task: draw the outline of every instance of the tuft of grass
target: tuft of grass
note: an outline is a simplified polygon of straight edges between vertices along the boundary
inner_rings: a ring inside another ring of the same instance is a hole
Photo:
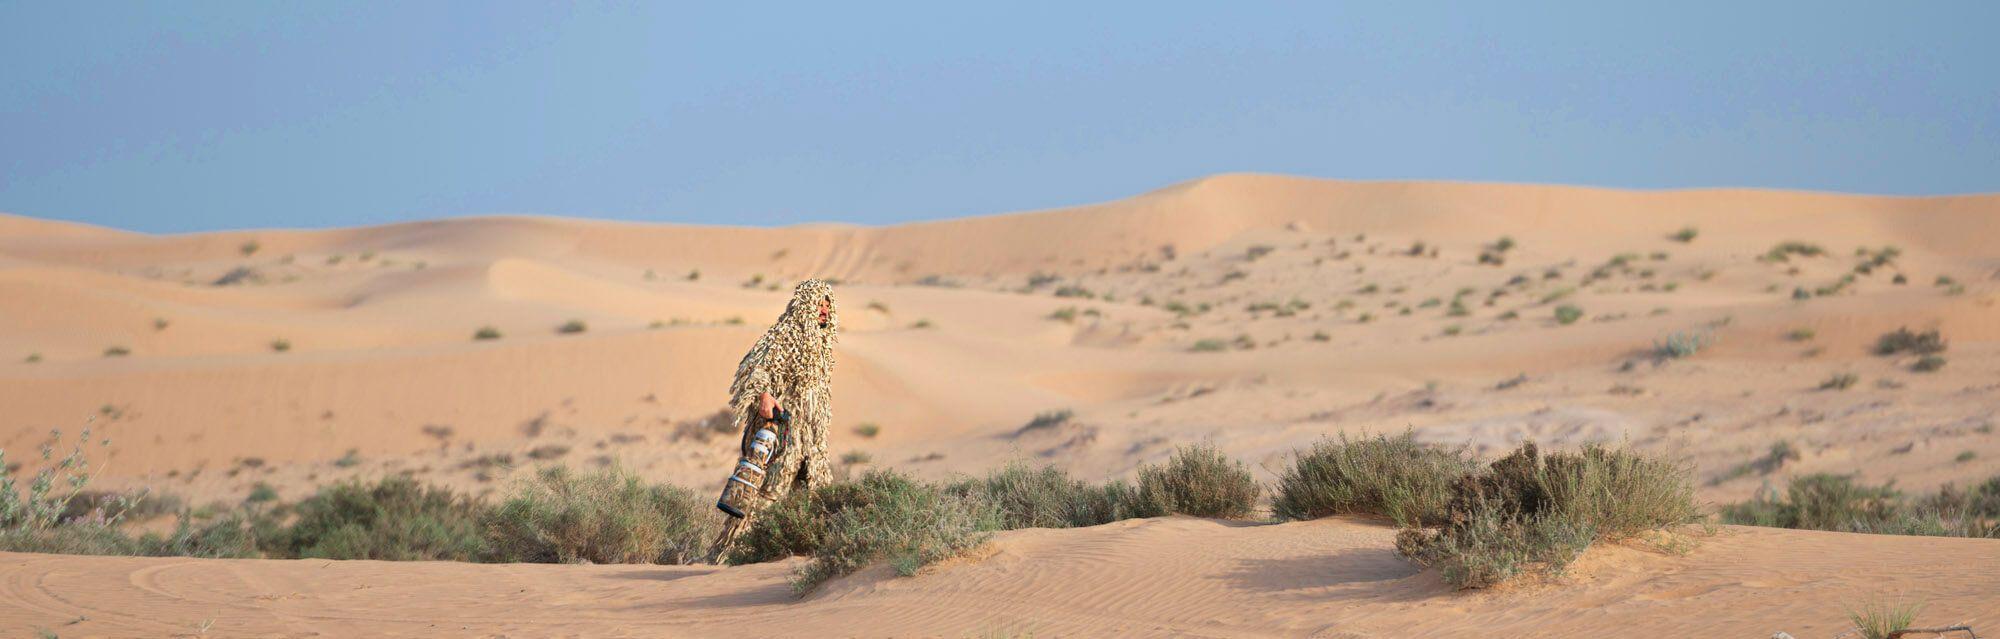
[[[1357,513],[1387,517],[1404,526],[1446,524],[1446,507],[1451,498],[1453,485],[1479,468],[1467,449],[1433,447],[1417,443],[1409,431],[1395,437],[1380,435],[1353,440],[1344,435],[1315,442],[1308,451],[1294,451],[1291,465],[1280,474],[1272,504],[1274,513],[1281,519],[1306,520],[1341,514]]]
[[[1190,348],[1190,352],[1219,352],[1229,350],[1229,342],[1219,338],[1206,338],[1196,341]]]
[[[1698,228],[1691,226],[1687,226],[1670,235],[1669,238],[1675,241],[1683,243],[1690,243],[1699,236],[1699,232]]]
[[[858,435],[865,438],[874,438],[880,433],[880,425],[870,422],[865,422],[858,425],[854,428],[854,432]]]
[[[1793,328],[1785,334],[1787,340],[1797,342],[1803,342],[1812,340],[1816,335],[1816,331],[1808,327]]]
[[[42,362],[42,355],[38,352],[31,352],[23,360],[24,363],[31,364]]]
[[[1209,443],[1179,447],[1165,465],[1148,465],[1140,468],[1138,475],[1138,498],[1141,502],[1155,504],[1165,513],[1224,519],[1242,519],[1250,517],[1262,489],[1241,462],[1229,458]]]
[[[1819,390],[1831,390],[1844,391],[1856,384],[1859,379],[1857,375],[1852,373],[1837,373],[1824,380],[1818,387]]]
[[[1076,307],[1071,306],[1058,309],[1050,314],[1047,319],[1069,323],[1074,323],[1078,312]]]
[[[1581,308],[1574,305],[1563,305],[1556,308],[1554,312],[1554,317],[1559,324],[1564,325],[1572,324],[1582,318],[1584,312]]]
[[[588,328],[587,324],[582,320],[578,319],[573,319],[564,323],[557,328],[558,334],[577,334],[586,332]]]
[[[477,560],[484,554],[480,522],[486,508],[473,498],[457,494],[447,488],[423,485],[408,477],[392,476],[371,484],[353,481],[328,486],[295,506],[296,520],[282,535],[258,541],[267,552],[286,557],[341,559],[419,560]]]
[[[1971,450],[1965,450],[1957,454],[1954,458],[1954,463],[1965,463],[1974,460],[1977,456],[1976,452]]]
[[[841,458],[842,463],[849,465],[858,465],[871,463],[873,460],[872,455],[864,451],[856,450],[843,454]]]
[[[131,351],[129,348],[121,345],[112,345],[103,350],[103,357],[121,357],[129,355]]]
[[[1848,619],[1862,639],[1889,639],[1894,633],[1911,627],[1922,606],[1915,603],[1893,605],[1879,602],[1872,602],[1848,613]]]
[[[473,335],[473,339],[480,341],[501,339],[503,335],[499,329],[490,325],[480,327]]]
[[[286,339],[280,338],[272,341],[269,345],[272,351],[280,353],[287,352],[291,349],[291,343]]]
[[[1701,515],[1694,502],[1690,468],[1686,464],[1590,444],[1576,452],[1542,454],[1530,443],[1491,464],[1485,471],[1455,483],[1445,526],[1435,530],[1408,528],[1397,535],[1398,552],[1422,565],[1438,568],[1446,581],[1460,588],[1487,587],[1523,573],[1559,573],[1593,542],[1623,539],[1693,521]]]
[[[498,560],[552,563],[649,563],[682,564],[700,560],[705,555],[707,541],[715,529],[715,518],[708,516],[706,503],[689,489],[665,484],[649,484],[630,472],[615,467],[582,474],[558,465],[542,469],[483,518],[486,539]]]
[[[915,329],[929,329],[935,326],[931,320],[926,318],[924,319],[920,319],[910,325],[910,328]]]

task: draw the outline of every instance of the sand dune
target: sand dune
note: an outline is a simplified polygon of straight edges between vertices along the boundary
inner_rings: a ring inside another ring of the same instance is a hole
[[[1087,479],[1122,477],[1185,442],[1208,440],[1255,466],[1274,467],[1291,451],[1327,434],[1413,430],[1420,439],[1495,453],[1529,438],[1556,446],[1613,439],[1694,462],[1705,501],[1730,502],[1804,472],[1842,472],[1919,491],[2000,473],[2000,195],[1907,198],[1730,189],[1648,192],[1553,186],[1324,180],[1227,174],[1090,206],[881,227],[823,224],[768,229],[626,223],[519,216],[435,220],[353,229],[236,231],[158,236],[0,215],[0,406],[0,447],[18,451],[86,422],[115,441],[100,482],[110,487],[148,486],[201,500],[240,498],[261,481],[293,499],[330,480],[398,473],[483,492],[507,478],[464,468],[481,455],[561,448],[568,464],[622,464],[654,478],[707,487],[732,463],[726,444],[687,437],[677,427],[719,409],[728,373],[800,277],[837,277],[845,327],[837,373],[835,454],[856,450],[929,478],[976,471],[1019,457],[1062,466]],[[1396,635],[1395,623],[1454,635],[1480,626],[1518,630],[1563,614],[1549,602],[1624,592],[1558,634],[1617,628],[1826,629],[1837,614],[1825,596],[1859,593],[1865,580],[1833,566],[1717,563],[1805,549],[1876,562],[1865,574],[1943,602],[1994,583],[1927,583],[1916,566],[1995,559],[1991,545],[1735,530],[1690,558],[1612,555],[1602,572],[1554,597],[1446,596],[1393,561],[1326,559],[1359,547],[1381,555],[1387,530],[1339,522],[1239,528],[1171,520],[1005,535],[996,556],[914,581],[852,580],[802,604],[778,601],[779,566],[730,569],[342,564],[11,557],[10,587],[40,624],[75,608],[157,597],[108,634],[165,632],[202,606],[195,590],[163,592],[137,576],[180,570],[227,602],[256,591],[274,599],[219,615],[255,634],[451,634],[459,631],[371,616],[394,591],[346,593],[301,576],[319,570],[348,581],[569,585],[599,595],[591,623],[700,635],[725,619],[772,620],[799,609],[829,621],[872,619],[888,634],[977,634],[985,623],[1022,621],[1049,634]],[[526,605],[519,620],[472,624],[462,634],[540,634],[582,600],[495,592],[476,609],[432,599],[459,620]],[[1872,355],[1875,336],[1902,326],[1939,329],[1951,342],[1943,370],[1912,373],[1910,358]],[[1183,543],[1211,553],[1201,578],[1149,573],[1132,559]],[[1109,569],[1104,600],[1053,587],[1073,567]],[[1731,474],[1781,440],[1803,453],[1771,473]],[[1653,357],[1654,344],[1676,334],[1703,336],[1707,346],[1684,360]],[[1061,408],[1076,416],[1055,429],[1018,433],[1035,414]],[[1782,241],[1815,244],[1824,255],[1759,259]],[[1514,241],[1495,265],[1480,258],[1503,236]],[[1844,392],[1818,388],[1838,373],[1860,380]],[[1856,269],[1888,245],[1901,251],[1864,272]],[[1060,615],[1031,612],[1065,599],[1082,601]],[[1564,303],[1583,309],[1574,325],[1553,318]],[[873,440],[845,432],[864,421],[882,427]],[[1375,575],[1348,582],[1312,581],[1320,573]],[[1700,230],[1691,243],[1667,237],[1685,226]]]

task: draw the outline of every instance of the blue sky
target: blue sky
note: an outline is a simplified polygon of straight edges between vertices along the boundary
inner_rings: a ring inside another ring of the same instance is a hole
[[[1253,171],[1355,179],[1428,179],[1564,183],[1644,188],[1742,186],[1904,194],[2000,192],[2000,3],[1675,3],[1612,9],[1600,3],[1356,6],[1232,3],[776,4],[280,3],[0,3],[0,211],[162,233],[245,227],[327,227],[445,216],[520,213],[721,224],[770,225],[832,220],[879,224],[1112,200],[1209,173]]]

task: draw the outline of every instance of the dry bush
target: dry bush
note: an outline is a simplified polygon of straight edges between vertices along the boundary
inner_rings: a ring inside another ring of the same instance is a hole
[[[1464,448],[1438,448],[1417,443],[1410,432],[1394,437],[1381,435],[1351,441],[1346,435],[1322,440],[1304,452],[1294,452],[1292,465],[1281,474],[1273,501],[1273,512],[1282,519],[1306,520],[1339,514],[1357,513],[1384,516],[1406,526],[1443,524],[1454,485],[1463,477],[1477,470],[1479,465]]]
[[[1574,453],[1543,454],[1531,443],[1492,463],[1483,473],[1465,477],[1456,485],[1448,510],[1448,523],[1436,530],[1409,528],[1398,535],[1398,551],[1422,565],[1439,568],[1446,581],[1460,588],[1486,587],[1525,572],[1559,573],[1585,548],[1598,540],[1617,540],[1692,521],[1701,515],[1694,504],[1691,470],[1684,464],[1590,444]]]
[[[1180,447],[1164,466],[1143,466],[1139,471],[1137,503],[1145,509],[1192,516],[1228,519],[1247,519],[1255,508],[1261,489],[1242,463],[1228,458],[1212,445],[1200,444]]]
[[[544,468],[484,518],[485,537],[497,559],[505,561],[556,563],[650,563],[681,564],[696,561],[705,554],[707,541],[716,529],[717,517],[709,513],[707,504],[686,488],[664,484],[650,484],[623,469],[613,468],[579,474],[559,465]]]
[[[831,578],[854,572],[879,561],[887,561],[899,575],[910,576],[926,565],[967,552],[984,543],[1002,525],[1001,513],[991,504],[977,497],[954,495],[934,485],[905,480],[878,482],[887,489],[873,494],[870,502],[841,510],[827,517],[825,532],[813,554],[813,561],[800,570],[793,582],[795,590],[803,593]],[[891,471],[874,471],[869,474],[891,474]]]

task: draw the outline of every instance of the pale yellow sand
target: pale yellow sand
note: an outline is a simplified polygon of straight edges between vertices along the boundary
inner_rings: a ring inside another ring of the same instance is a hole
[[[55,428],[108,435],[102,486],[148,486],[196,500],[239,499],[258,481],[295,500],[325,481],[402,472],[476,491],[496,491],[531,464],[528,451],[571,464],[621,463],[648,476],[709,490],[732,462],[726,441],[675,437],[676,426],[719,409],[729,371],[801,276],[839,277],[844,319],[833,447],[929,477],[982,471],[1014,458],[1061,465],[1089,480],[1125,476],[1182,443],[1209,440],[1270,476],[1288,452],[1326,434],[1413,430],[1425,441],[1472,445],[1490,455],[1528,438],[1559,446],[1603,439],[1686,457],[1697,466],[1703,500],[1733,502],[1802,472],[1853,472],[1914,491],[2000,474],[2000,196],[1901,198],[1744,190],[1637,192],[1550,186],[1338,181],[1228,174],[1096,206],[886,227],[816,225],[771,229],[629,224],[533,217],[459,219],[326,231],[258,230],[155,236],[0,215],[0,443],[15,460]],[[1336,635],[1339,619],[1387,634],[1394,625],[1489,620],[1488,599],[1423,595],[1359,618],[1326,588],[1271,593],[1216,577],[1133,574],[1132,602],[1161,602],[1216,586],[1230,606],[1175,616],[1134,603],[1112,617],[1033,615],[998,598],[923,608],[930,587],[1082,594],[1083,588],[1004,569],[1010,551],[1053,565],[1096,561],[1086,551],[1054,551],[1167,530],[1214,537],[1212,550],[1329,563],[1316,544],[1360,543],[1386,559],[1388,531],[1334,523],[1242,529],[1174,520],[1123,524],[1097,531],[1010,533],[1001,557],[924,578],[867,585],[868,597],[847,597],[838,583],[807,608],[830,619],[907,616],[897,634],[977,634],[985,616],[1034,620],[1058,635],[1119,630],[1235,634],[1234,624],[1196,625],[1194,616],[1240,619],[1244,633]],[[470,574],[518,575],[631,591],[572,603],[579,618],[699,619],[689,601],[710,597],[733,614],[776,618],[777,604],[744,608],[743,598],[776,592],[782,568],[704,569],[332,564],[348,580],[409,572],[414,583],[477,581]],[[1883,567],[1852,571],[1847,560],[1923,565],[1928,547],[1993,560],[1992,544],[1759,532],[1728,538],[1703,554],[1760,544],[1825,544],[1823,566],[1794,569],[1817,580],[1881,577]],[[1900,326],[1941,329],[1951,344],[1943,371],[1912,373],[1909,358],[1870,355],[1875,336]],[[1733,617],[1752,633],[1829,626],[1841,601],[1797,599]],[[1833,285],[1860,260],[1854,251],[1896,245],[1902,256],[1830,297],[1793,302],[1790,291]],[[183,561],[21,557],[61,576],[69,564],[112,575]],[[1656,341],[1683,330],[1715,340],[1695,358],[1658,363],[1645,354]],[[305,563],[194,562],[188,570],[285,578]],[[1773,473],[1727,474],[1783,439],[1804,453]],[[1788,239],[1822,245],[1829,255],[1770,265],[1755,258]],[[1954,614],[1946,584],[1894,571],[1941,616]],[[1038,411],[1073,409],[1076,418],[1057,428],[1017,433]],[[662,584],[615,579],[616,575],[681,575],[671,603],[651,604]],[[1481,248],[1506,235],[1518,242],[1501,267],[1477,263]],[[1579,281],[1618,254],[1633,254],[1626,269],[1585,287]],[[1196,341],[1241,336],[1255,348],[1190,353]],[[1703,555],[1659,561],[1694,572],[1758,569],[1704,564]],[[1587,311],[1576,325],[1557,326],[1552,309],[1567,302]],[[1665,598],[1615,618],[1630,622],[1677,606]],[[491,605],[528,612],[553,601],[525,596]],[[1846,392],[1816,390],[1837,372],[1859,376]],[[518,468],[483,470],[472,461],[509,454]],[[1450,299],[1469,286],[1465,317],[1447,316]],[[387,624],[367,631],[424,635],[426,626]],[[1417,611],[1454,610],[1459,620],[1396,617]],[[238,266],[253,272],[242,284],[211,285]],[[314,606],[348,610],[327,591],[312,591]],[[872,441],[845,431],[865,421],[882,427]],[[1701,229],[1692,244],[1665,237],[1686,225]],[[1054,296],[1065,285],[1116,299]],[[199,618],[198,606],[159,603],[180,617]],[[1177,319],[1169,302],[1213,309]],[[587,333],[557,335],[568,319],[587,321]],[[1061,279],[1020,293],[1035,272]],[[1649,623],[1696,623],[1693,611]],[[1813,328],[1813,340],[1787,340],[1793,328]],[[430,609],[458,610],[442,591]],[[472,340],[488,324],[504,339]],[[1776,603],[1787,587],[1755,590]]]

